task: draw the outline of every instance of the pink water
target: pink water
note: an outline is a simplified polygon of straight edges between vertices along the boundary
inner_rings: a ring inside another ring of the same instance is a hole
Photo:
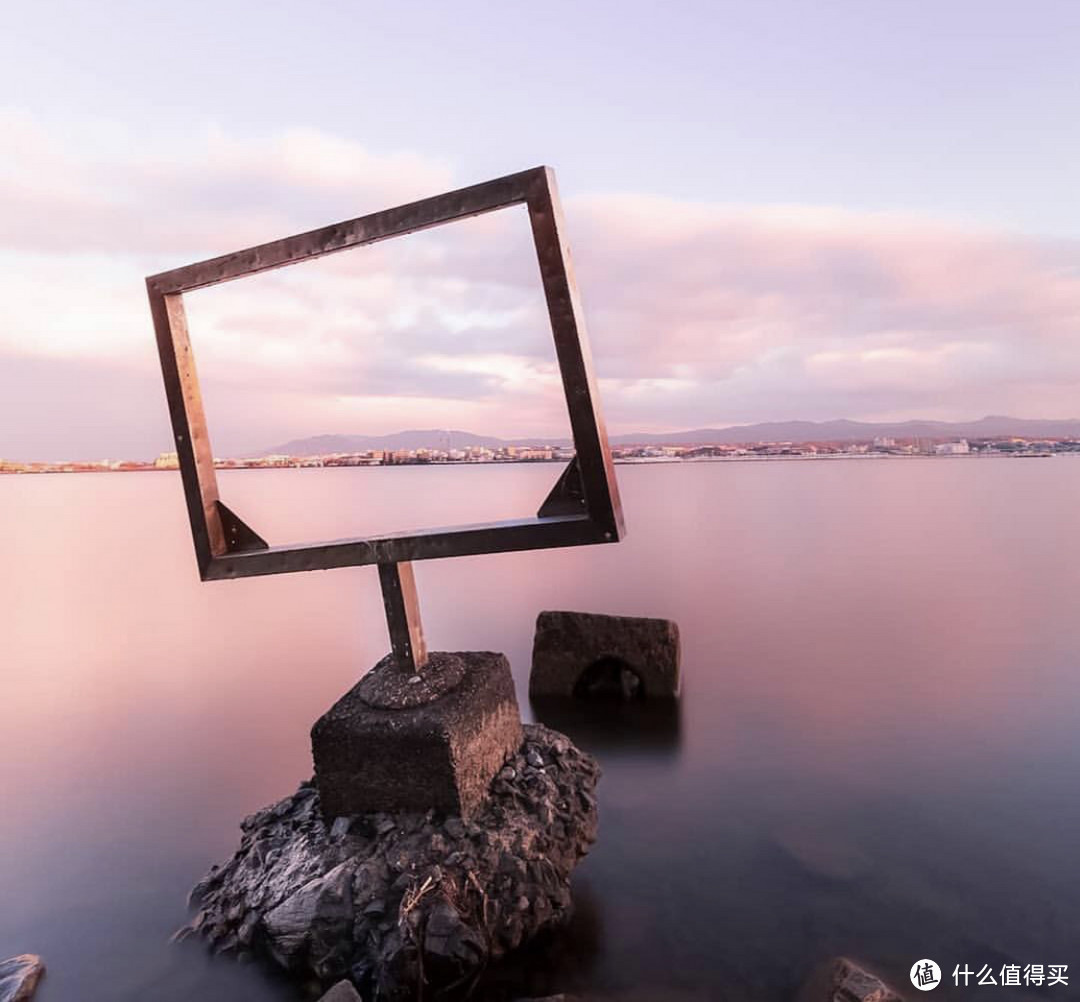
[[[692,464],[619,468],[630,537],[617,546],[436,561],[417,567],[428,640],[435,649],[502,649],[513,662],[523,706],[534,617],[544,607],[662,616],[681,622],[686,682],[680,717],[562,721],[602,762],[600,841],[575,878],[579,913],[571,929],[520,964],[521,988],[645,992],[656,998],[784,1000],[812,963],[836,953],[855,954],[905,983],[912,961],[930,956],[950,973],[955,964],[1070,963],[1080,985],[1075,834],[1080,828],[1080,615],[1080,537],[1072,528],[1080,491],[1080,459]],[[264,972],[166,943],[185,917],[184,895],[208,865],[231,852],[242,816],[292,790],[309,772],[309,724],[387,648],[375,570],[366,568],[200,585],[196,575],[177,475],[144,473],[0,478],[0,642],[4,663],[0,769],[0,956],[37,951],[50,966],[40,1001],[296,999],[295,990]],[[273,543],[532,513],[558,473],[553,465],[238,472],[222,477],[225,501]],[[997,989],[994,998],[1068,998],[1064,989]]]

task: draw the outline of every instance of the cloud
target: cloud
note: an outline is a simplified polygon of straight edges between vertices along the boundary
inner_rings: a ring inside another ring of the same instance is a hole
[[[783,418],[973,417],[989,412],[1068,417],[1080,379],[1080,242],[1035,240],[927,218],[806,206],[734,206],[600,193],[567,199],[567,218],[609,424],[616,430],[654,430]],[[301,128],[254,136],[229,135],[211,126],[197,134],[148,138],[97,122],[93,133],[59,131],[22,112],[0,112],[0,141],[13,153],[0,164],[0,266],[7,280],[0,302],[0,367],[34,383],[0,403],[0,455],[24,454],[43,440],[26,429],[46,419],[70,432],[70,454],[102,455],[133,447],[132,427],[157,427],[164,411],[142,414],[161,389],[142,281],[144,275],[475,181],[408,152],[380,155],[341,137]],[[217,447],[225,453],[302,435],[449,423],[495,433],[564,434],[567,425],[525,210],[517,208],[194,293],[185,299]],[[78,396],[85,414],[99,389],[101,421],[65,421],[80,365],[89,385]],[[131,411],[124,428],[109,387],[128,387]],[[143,452],[159,451],[155,431]]]
[[[0,109],[0,136],[6,152],[0,174],[2,209],[0,216],[0,245],[27,251],[108,253],[161,259],[163,269],[187,260],[173,255],[216,254],[417,198],[451,185],[450,169],[407,153],[375,156],[358,144],[309,129],[287,129],[268,136],[230,137],[212,126],[198,134],[150,136],[96,123],[59,132],[19,110]]]
[[[583,199],[573,205],[579,276],[587,293],[597,354],[612,383],[613,414],[621,425],[649,421],[675,428],[696,415],[698,424],[782,417],[971,416],[1012,407],[1031,415],[1074,413],[1071,396],[1080,380],[1080,245],[977,231],[928,219],[797,207],[748,208],[685,204],[655,197]],[[679,383],[665,392],[665,379]]]

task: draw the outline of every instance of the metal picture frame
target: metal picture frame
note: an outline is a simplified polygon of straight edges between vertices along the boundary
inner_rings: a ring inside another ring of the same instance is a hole
[[[624,534],[620,500],[593,372],[582,310],[574,278],[553,169],[542,166],[150,276],[146,282],[200,577],[203,581],[371,564],[390,565],[447,557],[615,542]],[[535,517],[286,546],[271,546],[220,500],[207,423],[182,301],[187,292],[520,204],[527,207],[576,451]]]

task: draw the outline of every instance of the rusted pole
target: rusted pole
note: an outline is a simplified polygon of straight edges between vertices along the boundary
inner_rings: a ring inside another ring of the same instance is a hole
[[[393,656],[399,669],[414,674],[423,669],[428,657],[423,634],[418,598],[412,564],[412,562],[379,563],[378,567]]]

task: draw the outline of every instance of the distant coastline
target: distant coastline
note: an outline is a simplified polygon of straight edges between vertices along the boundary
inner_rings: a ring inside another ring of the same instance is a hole
[[[654,465],[708,462],[816,461],[936,458],[1045,458],[1065,454],[1080,454],[1080,439],[1032,440],[1013,438],[977,440],[916,440],[907,442],[886,438],[867,442],[800,443],[778,442],[731,445],[641,445],[612,447],[613,461],[619,465]],[[496,450],[480,447],[457,450],[426,449],[360,452],[297,456],[282,454],[236,459],[214,459],[216,470],[293,469],[360,467],[494,465],[567,462],[575,455],[571,447],[509,447]],[[114,461],[51,463],[16,463],[0,461],[0,474],[32,474],[178,471],[179,461],[176,453],[163,453],[152,462]]]
[[[621,434],[610,437],[614,462],[732,461],[745,460],[987,455],[1038,456],[1080,452],[1080,419],[1030,419],[988,415],[973,421],[946,422],[922,420],[870,423],[842,419],[820,422],[796,421],[697,429],[682,432]],[[568,462],[574,454],[572,441],[560,437],[506,439],[452,429],[412,429],[381,435],[319,435],[295,440],[239,458],[214,458],[215,469],[243,469],[548,462]],[[179,466],[177,454],[170,451],[150,461],[114,460],[43,462],[0,461],[0,473],[125,472],[176,470]]]

